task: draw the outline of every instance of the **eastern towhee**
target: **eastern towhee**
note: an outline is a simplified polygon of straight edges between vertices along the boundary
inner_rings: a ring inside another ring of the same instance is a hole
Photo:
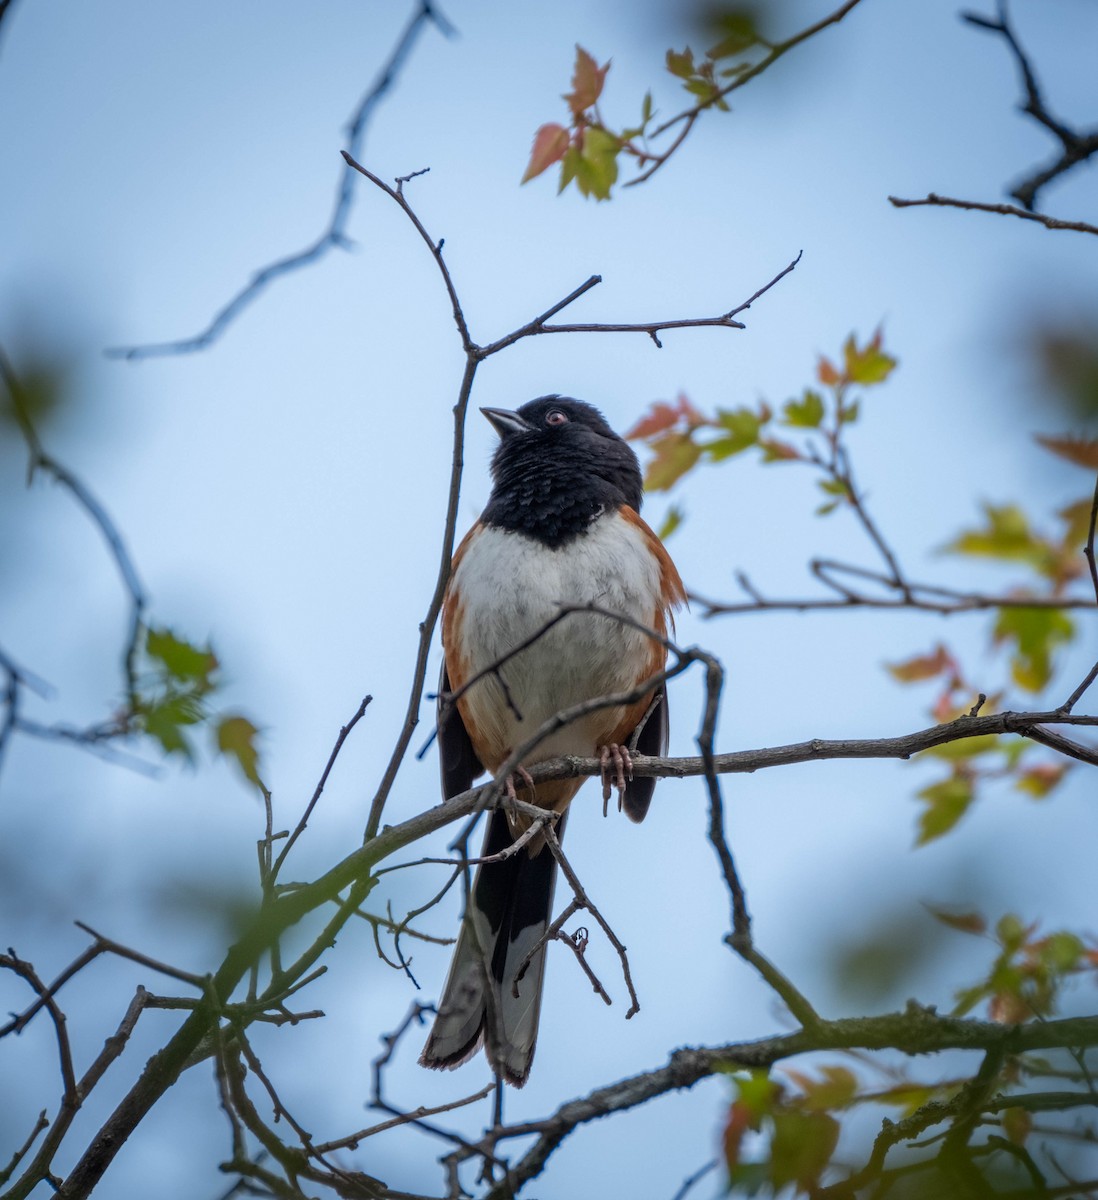
[[[564,606],[596,605],[666,636],[671,610],[686,601],[682,580],[660,540],[639,516],[643,484],[636,456],[594,407],[573,399],[548,395],[514,410],[481,409],[501,438],[490,465],[494,484],[487,507],[455,553],[442,616],[444,662],[440,687],[439,738],[443,793],[447,799],[469,789],[484,769],[496,773],[511,753],[556,713],[587,700],[630,691],[665,667],[666,647],[637,627],[598,613],[571,612],[494,672],[487,669],[545,628]],[[515,1087],[526,1083],[534,1053],[545,968],[545,945],[532,957],[513,995],[516,973],[550,922],[556,862],[540,835],[509,858],[480,865],[433,1027],[419,1062],[430,1068],[453,1068],[468,1060],[483,1041],[492,1070]],[[601,756],[630,819],[644,819],[656,780],[630,777],[629,746],[643,720],[634,750],[647,755],[665,754],[669,726],[663,685],[631,705],[598,709],[544,738],[522,767],[562,755]],[[519,797],[560,814],[555,833],[562,836],[566,808],[583,782],[572,779],[519,787]],[[510,845],[531,822],[496,810],[491,811],[482,856],[495,855]],[[451,706],[445,697],[476,680]]]

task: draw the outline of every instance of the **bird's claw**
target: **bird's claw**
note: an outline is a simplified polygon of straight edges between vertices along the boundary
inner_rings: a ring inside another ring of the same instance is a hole
[[[600,760],[603,798],[605,815],[612,788],[618,791],[618,807],[620,812],[627,782],[633,778],[633,765],[628,747],[624,745],[610,744],[601,747],[599,756]]]
[[[528,789],[532,796],[535,790],[534,781],[528,770],[520,764],[507,778],[505,782],[505,794],[511,801],[517,801],[515,779],[518,778],[523,786]]]

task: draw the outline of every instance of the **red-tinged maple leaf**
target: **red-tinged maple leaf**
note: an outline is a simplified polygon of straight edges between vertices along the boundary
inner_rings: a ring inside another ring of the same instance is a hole
[[[1012,992],[1003,991],[993,996],[989,1003],[988,1010],[989,1018],[996,1023],[1005,1024],[1019,1024],[1027,1021],[1032,1018],[1034,1014],[1030,1005],[1020,996]]]
[[[747,1104],[742,1100],[737,1100],[730,1106],[729,1113],[722,1140],[726,1164],[730,1170],[738,1164],[743,1138],[752,1126],[754,1118]]]
[[[625,433],[626,440],[644,440],[670,429],[676,425],[680,414],[678,407],[663,401],[656,401],[652,405],[647,414]]]
[[[820,356],[817,366],[817,377],[819,382],[827,386],[833,386],[839,383],[842,377],[830,360],[824,356]]]
[[[931,714],[939,724],[945,724],[955,719],[963,713],[964,709],[958,707],[953,697],[952,688],[947,688],[938,698],[931,710]]]
[[[1034,435],[1037,442],[1053,453],[1066,460],[1082,467],[1092,470],[1098,469],[1098,439],[1091,439],[1080,437],[1067,436],[1055,437],[1038,434]]]
[[[577,44],[572,86],[573,90],[564,97],[574,115],[579,116],[596,103],[601,94],[610,65],[609,61],[600,68],[595,60],[590,54]]]
[[[987,932],[987,920],[978,912],[955,913],[930,907],[929,911],[938,921],[955,930],[976,935],[981,935]]]
[[[557,123],[548,123],[541,126],[536,132],[528,165],[520,182],[524,183],[534,178],[563,157],[570,143],[568,131]]]
[[[764,438],[759,438],[758,445],[763,452],[763,461],[767,462],[800,460],[803,456],[800,451],[790,443],[778,439]]]
[[[939,643],[930,654],[917,656],[895,664],[886,664],[887,670],[900,682],[911,682],[932,678],[947,671],[955,673],[955,663],[952,656],[943,644]]]

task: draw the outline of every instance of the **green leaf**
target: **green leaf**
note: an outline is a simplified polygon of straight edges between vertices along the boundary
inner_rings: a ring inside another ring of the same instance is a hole
[[[651,121],[653,114],[653,103],[651,91],[645,93],[642,105],[642,123],[644,127]]]
[[[857,347],[855,336],[851,334],[844,345],[845,375],[850,382],[866,385],[876,384],[886,380],[897,364],[897,360],[886,354],[881,348],[882,335],[879,329],[872,339],[862,348]]]
[[[716,421],[718,426],[728,431],[728,436],[720,438],[710,443],[705,447],[707,455],[714,461],[720,461],[744,450],[757,443],[762,423],[759,414],[747,408],[740,408],[733,410],[717,410]]]
[[[1071,764],[1066,762],[1037,764],[1020,773],[1015,785],[1018,790],[1034,798],[1041,799],[1047,796],[1063,779]]]
[[[664,491],[669,489],[696,464],[702,453],[702,447],[693,441],[689,434],[672,432],[656,439],[650,444],[655,457],[648,463],[645,475],[645,488],[649,491]]]
[[[995,933],[1003,947],[1008,953],[1018,950],[1023,946],[1030,931],[1018,916],[1012,913],[1007,913],[1002,916],[996,925]]]
[[[1052,675],[1052,654],[1057,645],[1070,642],[1074,634],[1074,624],[1062,610],[1049,608],[1037,609],[1005,608],[1000,610],[993,631],[993,643],[1013,642],[1015,647],[1011,664],[1012,676],[1019,686],[1031,692],[1041,691]]]
[[[662,540],[668,539],[677,529],[681,524],[685,515],[683,510],[678,505],[672,505],[668,510],[657,532],[658,537]]]
[[[199,648],[177,637],[168,629],[151,629],[147,632],[145,649],[148,656],[162,664],[168,675],[177,680],[209,682],[210,675],[218,667],[218,662],[210,647]]]
[[[840,1128],[838,1121],[826,1113],[788,1111],[774,1114],[774,1131],[771,1146],[771,1181],[776,1189],[795,1184],[806,1191],[814,1188],[823,1172],[829,1164],[837,1144]]]
[[[818,428],[824,418],[825,408],[822,396],[812,389],[806,389],[801,400],[792,399],[786,403],[783,410],[783,423],[789,426],[805,428]]]
[[[259,732],[254,724],[244,716],[238,714],[224,717],[219,721],[216,730],[216,743],[218,751],[227,757],[234,759],[246,778],[260,790],[264,790],[258,771],[258,752],[255,742]]]
[[[717,22],[720,31],[723,35],[719,41],[706,52],[710,59],[717,60],[742,54],[756,44],[759,40],[755,17],[752,12],[743,10],[739,11],[735,10],[721,14]]]
[[[917,846],[924,845],[942,836],[955,826],[964,815],[974,798],[972,781],[959,773],[923,789],[916,794],[927,806],[920,815],[918,826]]]
[[[688,46],[683,52],[677,53],[668,49],[666,56],[666,65],[669,72],[679,78],[688,79],[695,73],[695,67],[693,53]]]
[[[718,87],[711,80],[700,78],[693,78],[686,81],[684,86],[687,91],[705,101],[711,101],[718,95]]]
[[[1040,958],[1053,973],[1061,974],[1073,971],[1078,967],[1086,948],[1082,940],[1075,934],[1065,931],[1051,933],[1040,946]]]
[[[734,1077],[738,1092],[738,1098],[746,1108],[756,1125],[763,1117],[771,1114],[781,1092],[779,1085],[771,1078],[766,1070],[756,1068],[745,1075],[738,1074]]]
[[[139,714],[144,732],[158,742],[166,754],[179,754],[188,762],[194,762],[194,752],[189,741],[182,732],[184,728],[196,724],[204,718],[204,712],[200,702],[193,695],[171,695],[162,701],[148,704],[139,708]]]
[[[1025,513],[1015,505],[996,506],[984,503],[983,508],[987,520],[983,528],[962,531],[957,538],[942,549],[947,552],[990,557],[1010,561],[1026,562],[1040,569],[1048,560],[1048,549],[1031,530]]]
[[[616,136],[597,126],[589,126],[584,130],[582,147],[576,169],[577,182],[584,195],[594,195],[597,200],[609,200],[611,188],[618,178],[617,156],[621,149],[621,142]]]
[[[580,157],[580,152],[575,146],[571,146],[564,154],[561,161],[561,173],[558,188],[558,195],[562,193],[569,183],[576,179]]]

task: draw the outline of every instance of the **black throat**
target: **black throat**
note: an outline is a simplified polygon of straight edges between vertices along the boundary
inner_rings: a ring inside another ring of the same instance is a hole
[[[519,410],[534,426],[527,432],[512,433],[502,439],[491,462],[494,486],[481,520],[489,526],[522,533],[555,549],[584,534],[603,513],[616,511],[624,504],[639,512],[642,498],[642,479],[636,456],[626,442],[611,430],[597,411],[581,402],[552,397],[533,402]],[[554,403],[572,418],[556,428],[538,422],[544,408],[552,408]]]

